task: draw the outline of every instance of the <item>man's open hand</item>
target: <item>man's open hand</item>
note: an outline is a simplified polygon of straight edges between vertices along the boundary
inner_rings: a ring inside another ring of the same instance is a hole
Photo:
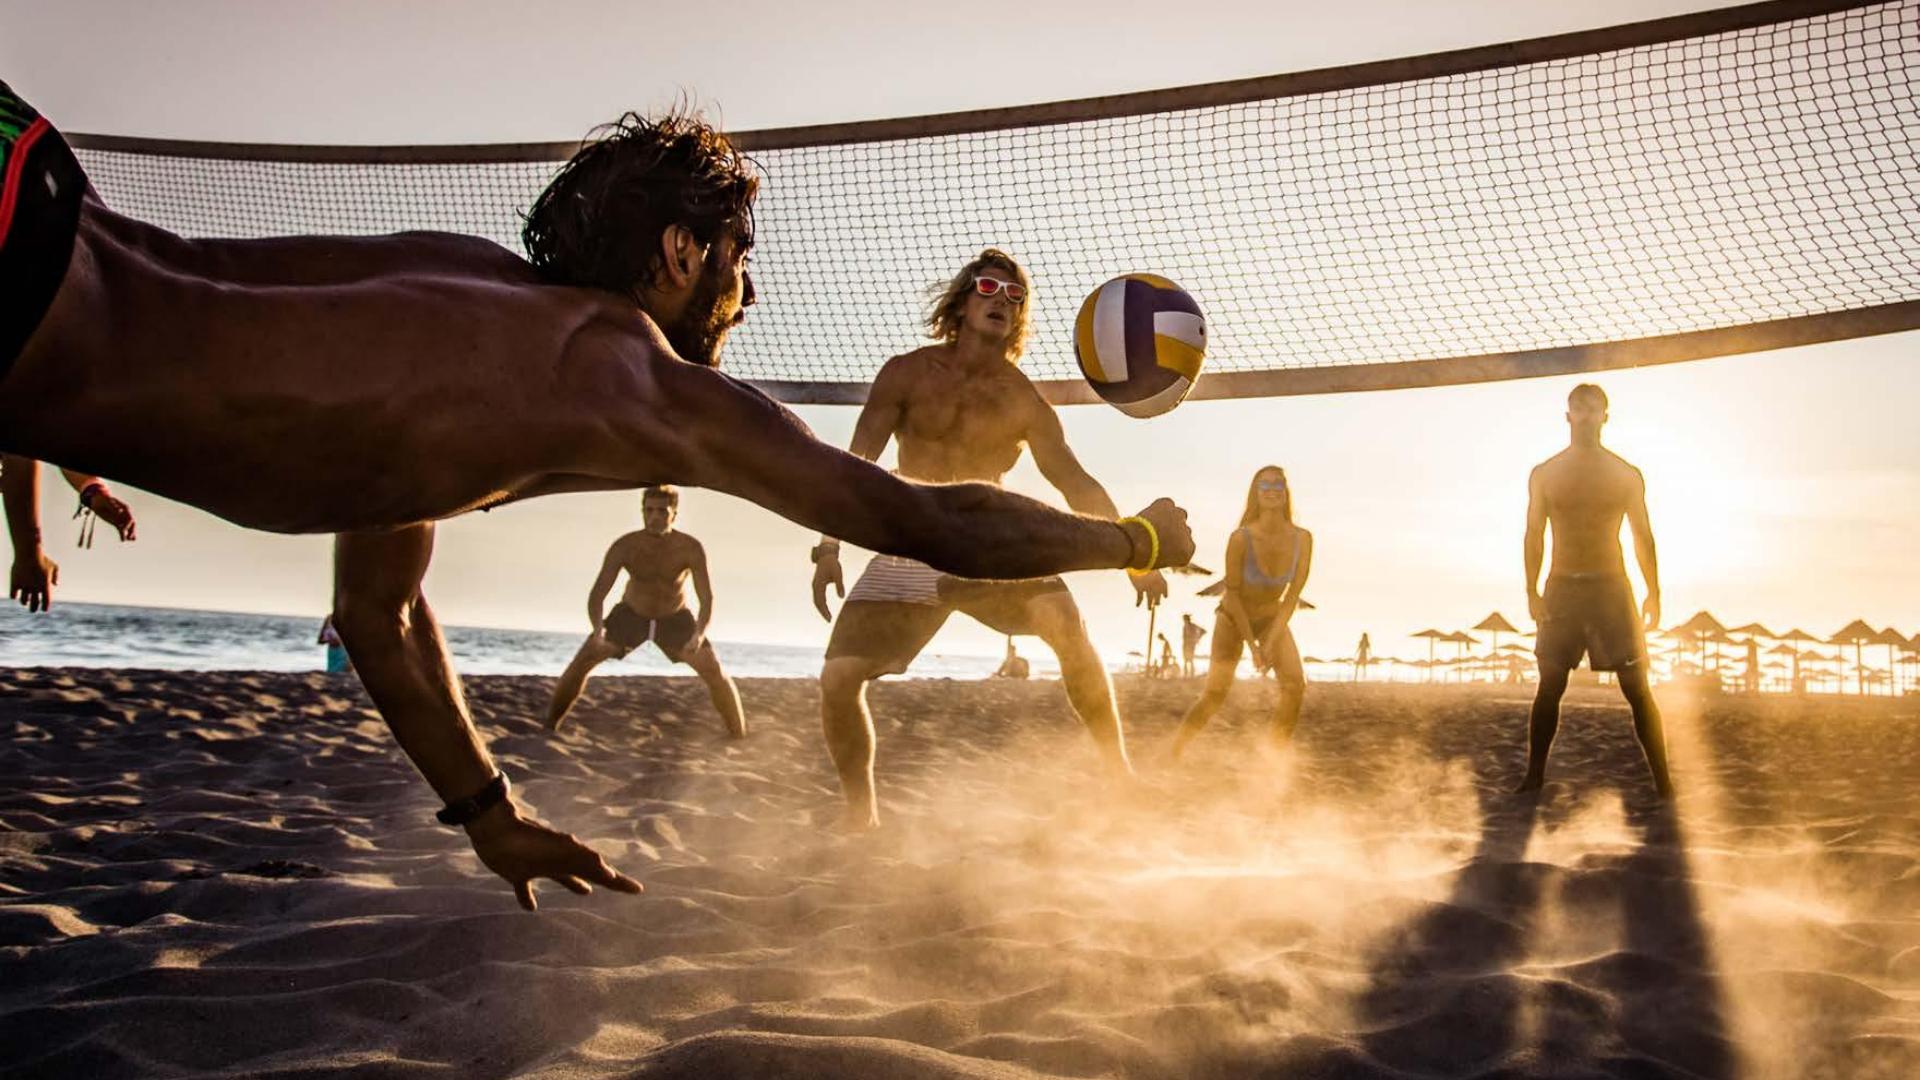
[[[1168,595],[1168,585],[1165,578],[1158,570],[1128,575],[1136,593],[1136,608],[1144,604],[1150,609],[1158,606]]]
[[[57,585],[59,569],[56,563],[45,555],[43,551],[17,552],[11,569],[9,597],[17,600],[32,613],[50,609],[52,588]]]
[[[94,495],[89,504],[90,508],[99,519],[114,528],[122,542],[132,541],[136,539],[136,524],[132,511],[125,502],[110,494],[100,491]]]
[[[532,881],[543,878],[555,880],[573,892],[584,895],[590,893],[594,884],[633,895],[644,891],[640,883],[618,872],[600,855],[569,834],[557,831],[521,815],[510,799],[489,810],[467,826],[469,837],[483,864],[510,883],[522,908],[531,911],[538,909]]]

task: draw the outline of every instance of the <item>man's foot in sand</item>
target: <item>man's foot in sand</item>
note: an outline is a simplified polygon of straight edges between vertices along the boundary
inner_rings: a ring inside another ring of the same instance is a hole
[[[850,833],[862,833],[877,830],[880,826],[880,820],[876,806],[859,806],[849,805],[839,818],[837,825],[839,831]]]
[[[1536,795],[1542,792],[1544,785],[1544,775],[1528,774],[1519,785],[1512,789],[1511,794],[1518,795]]]
[[[1256,745],[1259,756],[1264,760],[1275,763],[1284,763],[1292,760],[1297,751],[1290,734],[1282,735],[1271,728],[1257,737]]]
[[[1197,732],[1189,733],[1184,727],[1178,731],[1165,747],[1165,758],[1170,763],[1177,763],[1181,761],[1188,748],[1197,736]]]

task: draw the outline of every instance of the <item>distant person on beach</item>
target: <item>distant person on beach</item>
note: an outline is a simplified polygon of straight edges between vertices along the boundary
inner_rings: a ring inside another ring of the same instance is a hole
[[[1223,704],[1232,685],[1243,648],[1250,650],[1256,670],[1272,669],[1278,678],[1281,693],[1267,740],[1276,748],[1290,741],[1304,702],[1306,680],[1300,655],[1289,626],[1309,576],[1313,553],[1313,534],[1295,524],[1286,472],[1276,465],[1258,469],[1250,486],[1239,527],[1230,537],[1226,552],[1226,588],[1216,614],[1208,676],[1201,695],[1188,712],[1172,740],[1171,755],[1177,759]]]
[[[696,118],[627,116],[599,132],[561,169],[525,217],[526,260],[484,239],[429,231],[376,236],[189,240],[106,208],[58,132],[26,102],[0,84],[0,154],[21,197],[0,207],[0,269],[9,289],[0,313],[0,450],[105,475],[250,527],[290,533],[336,532],[334,620],[363,682],[397,740],[445,804],[437,819],[465,831],[480,859],[533,908],[532,880],[549,877],[582,894],[593,884],[639,890],[586,845],[527,816],[473,725],[437,623],[422,591],[438,519],[539,495],[676,483],[719,489],[860,545],[977,578],[1020,579],[1074,570],[1184,564],[1192,551],[1183,511],[1163,499],[1128,521],[1064,513],[985,483],[915,484],[818,441],[787,409],[717,369],[723,342],[756,298],[748,266],[758,172],[724,136]]]
[[[1190,613],[1184,613],[1183,617],[1182,634],[1182,673],[1184,678],[1193,678],[1196,673],[1196,655],[1198,644],[1206,636],[1206,631],[1195,621]]]
[[[588,596],[587,610],[592,632],[559,678],[547,711],[546,726],[557,731],[580,694],[593,667],[610,659],[623,657],[650,639],[667,659],[690,666],[706,685],[711,701],[731,737],[744,738],[748,731],[737,689],[723,670],[706,633],[713,615],[713,597],[704,548],[696,539],[675,529],[680,493],[670,485],[644,488],[642,500],[643,529],[619,537],[610,547]],[[622,599],[609,610],[603,605],[622,571],[628,576]],[[688,609],[685,587],[691,582],[699,606],[698,614]]]
[[[1028,446],[1038,467],[1074,510],[1110,521],[1120,517],[1112,499],[1070,450],[1058,417],[1017,365],[1028,335],[1031,285],[1026,271],[1007,253],[989,248],[959,270],[936,298],[926,324],[936,343],[888,360],[874,379],[849,446],[858,457],[874,460],[897,437],[899,474],[931,483],[981,482],[995,489]],[[1038,635],[1055,654],[1070,702],[1114,773],[1131,772],[1109,676],[1088,636],[1073,596],[1059,576],[1022,575],[1018,580],[978,580],[979,575],[954,576],[915,558],[878,554],[870,561],[835,620],[821,676],[823,724],[847,803],[846,825],[869,828],[880,823],[874,784],[875,735],[864,697],[869,680],[903,672],[956,610],[1003,633]],[[830,525],[813,553],[815,607],[828,619],[827,587],[843,588],[838,538],[859,541]],[[1133,562],[1136,602],[1158,603],[1168,589],[1153,559]]]
[[[1013,636],[1008,634],[1006,652],[1002,665],[994,672],[994,677],[1024,680],[1030,677],[1030,664],[1024,657],[1020,656],[1016,650]]]
[[[1570,671],[1586,656],[1593,670],[1613,672],[1633,715],[1635,730],[1658,792],[1665,798],[1673,793],[1660,715],[1649,684],[1645,628],[1659,625],[1660,599],[1656,549],[1645,500],[1645,483],[1640,471],[1601,445],[1601,430],[1608,418],[1608,400],[1599,386],[1581,383],[1568,396],[1569,447],[1536,467],[1530,477],[1524,555],[1529,610],[1539,629],[1535,648],[1541,680],[1531,711],[1527,773],[1516,791],[1526,793],[1540,791]],[[1619,541],[1623,518],[1632,531],[1636,559],[1649,591],[1637,612]],[[1553,541],[1551,569],[1543,592],[1538,587],[1549,526]]]
[[[9,597],[36,613],[51,607],[52,590],[58,584],[59,566],[45,553],[39,515],[39,461],[13,454],[0,454],[0,493],[14,554],[9,577]],[[75,517],[81,519],[80,546],[91,548],[95,516],[110,525],[123,543],[136,540],[136,522],[129,506],[113,495],[106,482],[93,475],[61,468],[62,476],[77,494],[79,501]]]
[[[1372,660],[1372,648],[1369,633],[1363,632],[1356,647],[1354,663],[1355,663],[1356,679],[1365,679]]]
[[[1159,678],[1174,678],[1179,674],[1175,663],[1173,646],[1164,633],[1157,634],[1161,648],[1159,664],[1154,674]]]
[[[352,670],[351,662],[337,630],[334,626],[330,613],[323,621],[316,643],[325,646],[325,671],[329,674],[349,674]]]

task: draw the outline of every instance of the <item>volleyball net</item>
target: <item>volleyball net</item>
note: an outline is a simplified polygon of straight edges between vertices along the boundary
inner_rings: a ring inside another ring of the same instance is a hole
[[[728,345],[726,368],[791,402],[856,402],[884,359],[922,344],[927,291],[988,245],[1008,249],[1033,273],[1033,330],[1023,366],[1056,402],[1091,400],[1073,361],[1072,320],[1084,295],[1115,274],[1142,270],[1170,277],[1195,296],[1208,316],[1209,363],[1193,397],[1235,397],[1407,387],[1638,366],[1920,327],[1920,0],[1867,4],[1778,0],[1613,28],[1404,59],[1114,97],[892,120],[736,133],[766,174],[756,209],[755,307]],[[520,252],[520,215],[578,143],[389,147],[216,144],[72,133],[69,141],[112,208],[189,236],[246,237],[433,229],[480,235]]]

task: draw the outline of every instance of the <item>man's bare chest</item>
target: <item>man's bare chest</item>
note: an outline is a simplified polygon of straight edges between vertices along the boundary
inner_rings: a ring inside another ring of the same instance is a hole
[[[904,441],[959,451],[990,453],[1016,449],[1026,439],[1028,426],[1022,399],[1003,384],[961,380],[926,380],[916,387],[903,406],[897,435]]]
[[[679,544],[663,543],[638,543],[628,551],[623,567],[633,581],[657,584],[671,584],[685,577],[690,571],[690,562]]]

